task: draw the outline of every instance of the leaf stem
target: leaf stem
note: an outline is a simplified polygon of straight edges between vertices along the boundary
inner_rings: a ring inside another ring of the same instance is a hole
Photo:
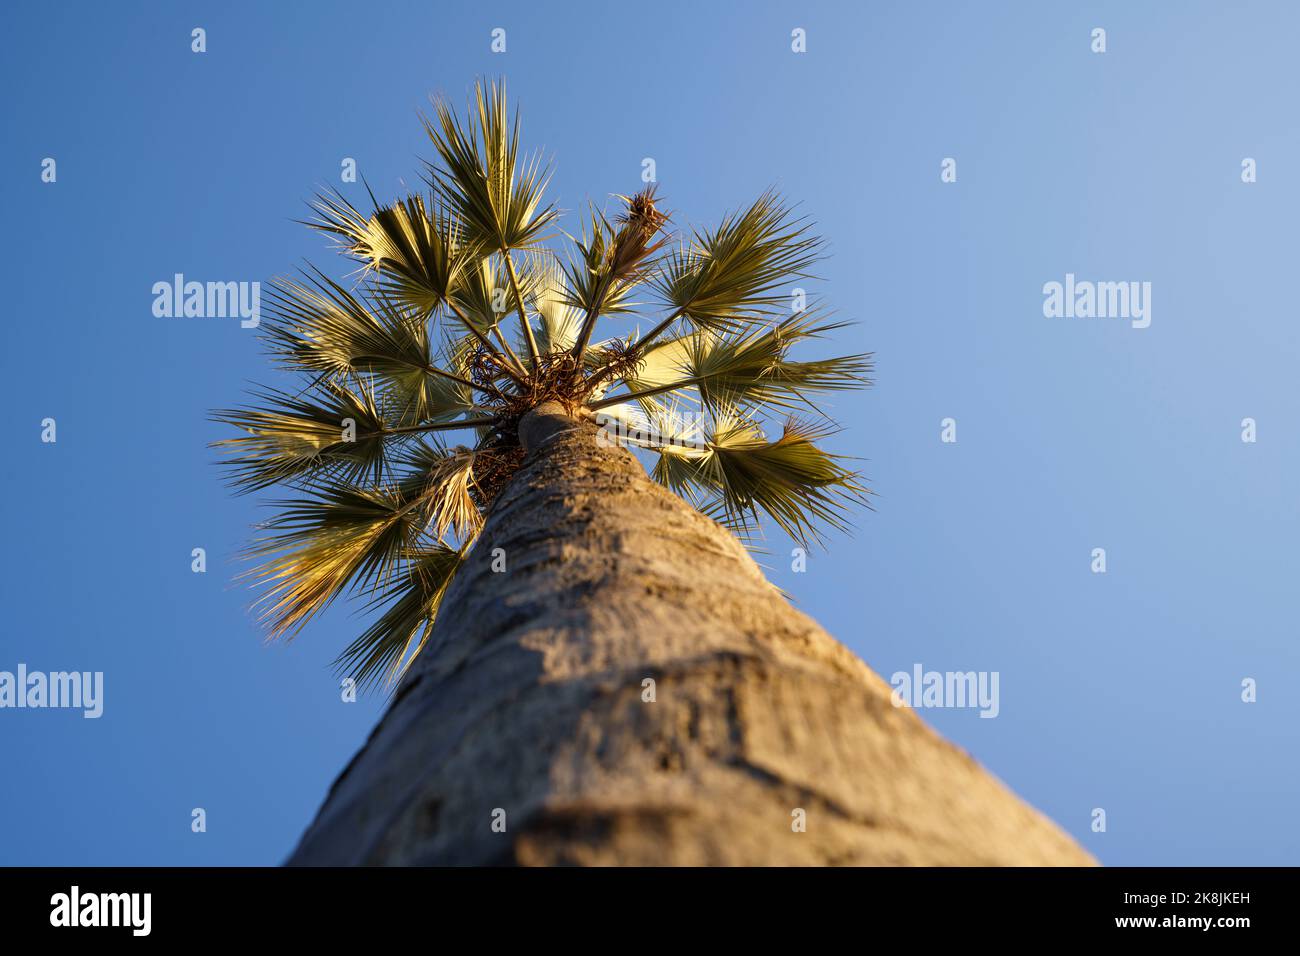
[[[596,410],[612,405],[648,397],[697,384],[704,379],[701,375],[671,383],[636,392],[606,397],[589,404],[589,408]]]
[[[494,356],[502,360],[500,366],[505,373],[521,387],[527,387],[526,379],[527,375],[507,345],[502,342],[515,366],[515,369],[510,368],[506,363],[501,353],[488,337],[477,327],[454,301],[449,298],[445,301],[448,306],[472,335]]]
[[[527,320],[525,307],[513,261],[508,249],[502,248],[501,253],[506,263],[508,274],[516,301],[520,324],[526,340],[534,375],[538,373],[539,361],[539,354],[535,338],[530,325]]]
[[[636,355],[675,322],[685,311],[685,307],[678,307],[669,316],[654,327],[639,339],[630,349],[631,354]]]
[[[637,357],[641,351],[664,331],[683,314],[685,308],[678,308],[666,318],[644,335],[628,349],[625,355],[629,357]],[[587,378],[588,385],[593,387],[606,377],[609,373],[613,363],[607,363]]]
[[[367,438],[391,435],[419,433],[430,431],[466,429],[481,427],[498,423],[501,419],[497,416],[487,416],[447,422],[398,427],[363,436]]]

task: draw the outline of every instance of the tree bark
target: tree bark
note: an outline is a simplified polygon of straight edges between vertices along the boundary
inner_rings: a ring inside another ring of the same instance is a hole
[[[762,865],[774,864],[1085,865],[1095,862],[1071,839],[905,708],[893,707],[890,687],[773,588],[734,536],[650,480],[631,453],[600,440],[592,424],[567,418],[557,406],[542,406],[520,426],[528,457],[491,510],[480,539],[446,596],[429,645],[416,661],[369,740],[339,778],[289,864]],[[494,554],[505,559],[505,572],[493,571]]]

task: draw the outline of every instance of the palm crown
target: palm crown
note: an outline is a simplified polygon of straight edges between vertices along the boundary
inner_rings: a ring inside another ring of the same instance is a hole
[[[310,225],[334,236],[342,253],[362,264],[357,281],[346,286],[315,270],[274,283],[266,326],[272,354],[297,377],[292,390],[261,390],[252,406],[214,413],[240,433],[219,442],[236,487],[247,492],[281,485],[294,490],[249,549],[265,591],[258,603],[273,636],[293,634],[343,592],[359,593],[382,612],[337,660],[341,669],[362,682],[395,681],[425,645],[446,588],[478,536],[490,505],[525,457],[516,429],[523,414],[543,402],[559,402],[574,415],[601,420],[612,438],[653,456],[652,477],[743,536],[763,512],[801,543],[818,537],[820,526],[844,527],[844,506],[869,494],[843,460],[815,444],[835,428],[810,397],[868,384],[869,354],[804,361],[790,359],[791,346],[840,328],[816,307],[793,309],[791,282],[806,276],[821,253],[821,241],[771,192],[711,228],[673,235],[654,189],[616,198],[623,210],[612,221],[592,205],[577,237],[559,232],[559,211],[543,199],[549,173],[539,156],[520,157],[518,114],[508,114],[504,83],[479,83],[464,124],[443,99],[424,123],[437,157],[427,168],[426,191],[363,213],[338,193],[316,197]],[[593,342],[602,318],[615,335]],[[547,244],[558,236],[568,240],[560,251]]]

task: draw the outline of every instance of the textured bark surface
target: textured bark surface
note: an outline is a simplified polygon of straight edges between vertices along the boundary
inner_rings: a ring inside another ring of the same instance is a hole
[[[733,536],[649,480],[632,454],[599,441],[592,425],[543,413],[522,430],[530,451],[523,467],[497,501],[472,556],[449,590],[430,645],[409,673],[370,739],[340,777],[290,860],[290,864],[764,864],[1080,865],[1094,862],[1069,837],[907,710],[892,706],[888,684],[776,592]],[[806,833],[791,830],[794,809],[806,811]],[[495,548],[504,549],[506,573],[491,570]],[[655,680],[655,702],[642,701],[645,678]],[[505,810],[506,832],[493,832],[493,813]]]

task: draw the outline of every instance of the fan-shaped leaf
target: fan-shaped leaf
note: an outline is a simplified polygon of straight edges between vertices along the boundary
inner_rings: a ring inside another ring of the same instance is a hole
[[[236,487],[245,492],[260,490],[275,483],[308,477],[325,478],[352,484],[365,480],[379,482],[384,470],[386,424],[376,404],[374,395],[368,389],[352,390],[337,382],[320,382],[305,398],[267,388],[254,393],[259,402],[258,407],[214,411],[213,420],[234,426],[247,434],[214,442],[212,446],[231,457],[224,462]]]
[[[433,199],[414,194],[387,207],[377,207],[371,216],[365,217],[339,193],[320,195],[311,205],[320,218],[310,225],[339,236],[345,252],[364,263],[369,271],[377,273],[381,286],[389,296],[427,316],[444,302],[460,271],[475,254],[464,241],[454,218]]]
[[[323,488],[309,498],[278,502],[279,513],[264,529],[273,533],[255,541],[248,552],[264,562],[250,573],[269,590],[258,600],[262,620],[268,623],[272,637],[293,634],[349,587],[383,585],[392,573],[418,529],[411,513],[413,506],[393,490],[337,486]]]
[[[558,214],[554,207],[541,205],[549,174],[538,155],[519,163],[519,125],[517,113],[513,121],[509,118],[504,80],[486,85],[476,84],[468,126],[463,126],[445,99],[435,101],[436,124],[425,118],[425,128],[439,155],[441,166],[429,165],[430,174],[457,213],[471,242],[493,250],[524,249],[539,243]]]
[[[792,218],[790,210],[770,191],[743,213],[728,215],[716,229],[695,232],[693,240],[665,256],[656,284],[666,301],[702,328],[733,329],[748,316],[764,314],[787,304],[789,280],[807,276],[807,270],[819,258],[820,240],[808,234],[806,225]]]
[[[440,545],[409,553],[405,570],[395,584],[377,591],[372,606],[389,605],[382,615],[338,657],[335,663],[339,670],[352,676],[363,688],[381,682],[388,687],[395,685],[423,649],[431,632],[443,597],[462,562],[461,554],[456,550]]]

